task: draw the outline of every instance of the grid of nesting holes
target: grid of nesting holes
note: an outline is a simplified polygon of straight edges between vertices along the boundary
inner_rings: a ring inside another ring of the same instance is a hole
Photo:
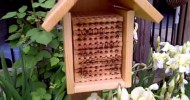
[[[76,83],[87,82],[99,81],[104,80],[108,80],[117,79],[121,78],[121,74],[122,58],[121,54],[122,50],[122,20],[121,16],[120,16],[113,14],[114,15],[105,16],[107,15],[101,16],[102,15],[94,16],[83,17],[81,18],[76,16],[72,18],[73,27],[74,57],[75,81]],[[93,24],[92,20],[97,21],[97,20],[101,21],[101,20],[105,22],[94,22]],[[107,16],[107,21],[106,19]]]

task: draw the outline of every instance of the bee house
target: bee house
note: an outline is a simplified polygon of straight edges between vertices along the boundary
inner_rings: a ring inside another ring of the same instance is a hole
[[[64,50],[65,52],[66,74],[67,82],[67,90],[68,94],[72,94],[76,93],[94,91],[117,88],[119,84],[124,87],[130,87],[131,83],[133,54],[133,41],[134,19],[135,16],[143,18],[152,21],[159,23],[163,17],[147,0],[59,0],[55,6],[48,14],[42,26],[45,30],[50,31],[62,18],[63,20]]]

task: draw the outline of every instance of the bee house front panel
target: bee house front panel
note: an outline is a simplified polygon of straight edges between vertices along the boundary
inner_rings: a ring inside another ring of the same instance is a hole
[[[117,88],[120,83],[124,87],[131,87],[131,73],[133,49],[133,39],[134,11],[124,11],[116,9],[115,11],[110,12],[106,12],[98,11],[98,13],[80,12],[72,12],[65,15],[63,19],[64,27],[64,33],[63,31],[64,39],[64,43],[65,57],[66,67],[67,87],[67,91],[69,94],[85,92],[102,90],[107,89],[112,89]]]
[[[72,24],[73,32],[72,36],[73,40],[74,64],[74,73],[75,83],[79,83],[90,82],[107,80],[120,79],[122,78],[122,43],[122,33],[123,17],[117,14],[111,13],[80,13],[76,14],[72,14]]]

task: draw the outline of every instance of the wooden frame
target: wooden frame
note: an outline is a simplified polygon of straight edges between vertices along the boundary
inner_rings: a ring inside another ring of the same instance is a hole
[[[64,36],[65,56],[66,70],[67,86],[67,90],[68,94],[71,94],[83,92],[95,91],[107,89],[112,89],[117,88],[119,84],[124,87],[130,87],[131,85],[131,74],[133,47],[133,33],[134,15],[134,11],[131,10],[127,11],[120,10],[116,10],[116,12],[124,17],[123,30],[123,50],[122,73],[122,79],[109,80],[103,81],[91,82],[79,83],[75,83],[74,80],[73,57],[72,38],[72,34],[71,17],[71,13],[67,13],[64,17],[63,19],[64,29],[64,33],[63,31]]]

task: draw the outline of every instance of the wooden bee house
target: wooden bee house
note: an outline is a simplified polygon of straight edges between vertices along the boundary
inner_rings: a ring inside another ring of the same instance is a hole
[[[133,48],[133,42],[134,16],[136,16],[152,21],[159,23],[163,17],[147,0],[59,0],[55,6],[48,14],[42,26],[45,30],[50,31],[63,17],[63,26],[65,58],[66,68],[67,86],[67,90],[68,94],[71,94],[83,92],[95,91],[107,89],[113,89],[118,87],[118,84],[120,84],[124,87],[130,87],[131,85],[132,64]]]

